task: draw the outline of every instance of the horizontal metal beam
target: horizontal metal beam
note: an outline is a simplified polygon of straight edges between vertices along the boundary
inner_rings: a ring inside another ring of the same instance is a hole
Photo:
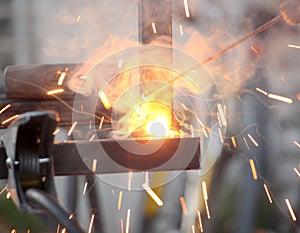
[[[55,176],[61,176],[82,175],[94,173],[96,174],[113,173],[123,173],[131,171],[164,171],[179,170],[200,169],[200,138],[168,138],[170,139],[148,140],[120,140],[122,141],[111,140],[89,141],[57,143],[53,144],[53,164]],[[3,146],[0,150],[0,179],[7,179],[6,156],[5,149]],[[41,173],[41,176],[46,175]]]

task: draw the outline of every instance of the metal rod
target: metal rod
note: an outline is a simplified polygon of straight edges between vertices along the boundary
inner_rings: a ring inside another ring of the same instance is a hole
[[[283,19],[281,14],[277,16],[270,20],[266,23],[257,28],[248,34],[244,36],[240,39],[230,45],[213,55],[205,59],[200,63],[203,65],[204,65],[217,58],[224,54],[230,50],[234,48],[238,45],[252,37],[269,28],[275,24],[279,22]]]
[[[142,144],[144,140],[121,140],[122,147],[118,141],[111,140],[71,142],[63,143],[55,143],[53,146],[53,167],[55,176],[68,175],[87,175],[92,173],[93,160],[97,160],[98,162],[94,172],[95,174],[114,173],[123,173],[131,171],[143,171],[147,170],[156,171],[187,170],[200,168],[200,142],[199,138],[170,138],[161,140],[155,140],[156,145],[162,144],[155,152],[145,155],[130,152],[124,148],[131,148],[135,143],[139,143],[144,148],[148,150],[154,144]],[[8,175],[7,173],[6,158],[7,160],[6,152],[4,147],[0,147],[0,179],[6,179]],[[42,158],[42,163],[47,161]]]

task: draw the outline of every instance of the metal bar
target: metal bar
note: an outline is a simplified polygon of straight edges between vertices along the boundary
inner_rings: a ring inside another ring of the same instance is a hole
[[[164,37],[170,38],[170,41],[163,41],[171,44],[172,30],[172,14],[171,10],[172,2],[170,1],[148,0],[140,0],[139,3],[139,41],[143,44],[148,44],[157,39],[161,39],[161,36],[166,36]]]
[[[196,169],[200,169],[200,142],[199,138],[171,138],[163,140],[151,140],[151,143],[148,143],[144,140],[121,140],[122,147],[116,140],[108,140],[88,142],[78,142],[56,143],[53,146],[53,163],[55,176],[68,175],[84,175],[92,173],[93,160],[97,160],[97,166],[95,169],[95,174],[114,173],[122,173],[132,171],[143,171],[147,170],[154,171],[183,170]],[[147,151],[153,146],[162,145],[155,152],[145,155],[129,152],[126,148],[133,148],[135,143],[144,143],[143,148]],[[6,156],[5,149],[2,147],[0,150],[0,179],[7,179]]]

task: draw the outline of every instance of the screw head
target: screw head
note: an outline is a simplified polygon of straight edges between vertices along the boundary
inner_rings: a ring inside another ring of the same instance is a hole
[[[13,167],[13,163],[11,158],[7,158],[6,161],[6,165],[8,169],[11,169]]]

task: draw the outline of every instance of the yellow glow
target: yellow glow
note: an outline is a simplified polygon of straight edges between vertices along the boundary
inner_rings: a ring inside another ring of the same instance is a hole
[[[155,35],[157,33],[156,26],[154,22],[152,22],[152,28]]]
[[[122,209],[121,208],[122,200],[122,191],[119,192],[118,203],[118,210]]]
[[[272,205],[272,201],[273,202],[270,194],[268,188],[266,184],[264,184],[264,188],[268,198],[269,201]]]
[[[300,46],[289,44],[288,47],[293,48],[300,49]]]
[[[150,102],[145,102],[136,107],[130,116],[129,123],[129,131],[133,136],[140,137],[162,138],[167,137],[171,137],[176,133],[172,129],[172,111],[170,107],[162,103],[155,101],[148,101]]]
[[[66,72],[62,72],[59,77],[57,84],[60,86],[62,85],[64,80],[66,76]]]
[[[289,104],[293,103],[293,100],[287,97],[282,96],[275,94],[268,94],[268,97],[272,99],[278,100]]]
[[[184,197],[181,196],[180,199],[180,201],[182,209],[183,214],[186,215],[188,214],[188,212],[185,201]]]
[[[154,121],[149,121],[146,127],[146,132],[152,136],[153,137],[165,137],[167,136],[168,124],[167,119],[165,117],[161,117],[161,119]]]
[[[9,108],[11,107],[11,104],[8,104],[0,110],[0,114],[1,114]]]
[[[15,115],[3,121],[2,124],[3,125],[17,118],[18,116],[19,118],[19,115]]]
[[[92,213],[91,219],[89,224],[89,228],[88,233],[91,233],[94,220],[95,215],[93,214]]]
[[[248,161],[250,162],[250,166],[252,171],[253,179],[256,180],[258,179],[258,177],[254,162],[254,161],[255,160],[251,159]]]
[[[289,210],[291,216],[293,221],[297,221],[297,219],[291,205],[288,199],[285,199],[285,201]]]
[[[110,101],[108,99],[105,93],[103,92],[105,91],[100,90],[98,93],[98,95],[103,104],[106,109],[110,109],[111,107]]]
[[[57,89],[49,91],[48,90],[47,95],[53,95],[58,94],[64,92],[64,89]]]
[[[159,197],[151,188],[147,183],[145,183],[142,185],[144,189],[153,200],[158,206],[163,206],[163,202]]]

